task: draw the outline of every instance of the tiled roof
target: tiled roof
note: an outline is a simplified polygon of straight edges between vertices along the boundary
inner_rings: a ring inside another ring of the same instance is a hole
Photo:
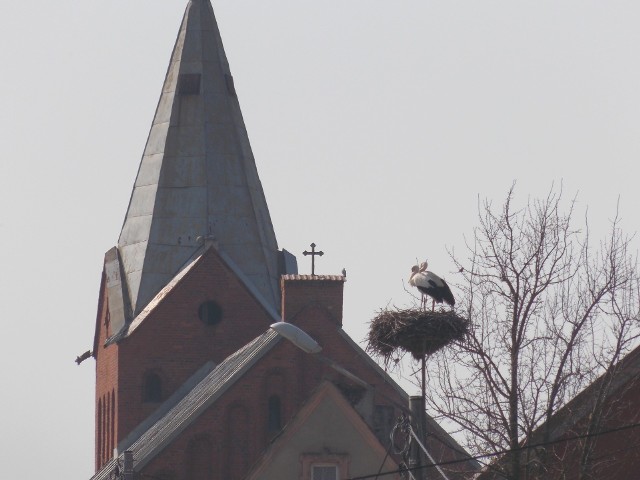
[[[342,275],[315,275],[293,274],[288,274],[280,276],[283,281],[339,281],[346,282],[346,277]]]
[[[130,449],[133,453],[135,470],[139,471],[160,451],[164,448],[192,423],[199,415],[220,398],[222,394],[236,382],[239,378],[277,343],[280,337],[275,331],[269,330],[227,358],[214,369],[161,418],[132,443]],[[98,472],[90,480],[108,480],[116,465],[117,459],[112,459]],[[117,457],[122,465],[123,459],[123,452]]]

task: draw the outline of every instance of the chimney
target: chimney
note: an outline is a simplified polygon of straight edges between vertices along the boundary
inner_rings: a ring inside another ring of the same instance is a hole
[[[282,319],[287,322],[295,323],[295,317],[300,311],[309,306],[314,306],[326,309],[334,320],[338,327],[342,327],[343,305],[343,289],[346,278],[342,275],[295,275],[290,274],[281,276],[282,306]]]
[[[133,480],[134,476],[133,477],[134,472],[133,467],[133,452],[130,450],[126,450],[124,453],[123,480]]]

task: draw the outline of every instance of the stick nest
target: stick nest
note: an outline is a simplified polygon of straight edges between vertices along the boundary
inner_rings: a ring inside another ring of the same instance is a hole
[[[458,316],[452,311],[429,312],[417,309],[397,310],[390,310],[386,309],[380,311],[376,317],[370,322],[367,350],[375,355],[382,357],[387,364],[396,350],[410,353],[416,360],[432,354],[451,343],[464,337],[468,330],[468,321]]]

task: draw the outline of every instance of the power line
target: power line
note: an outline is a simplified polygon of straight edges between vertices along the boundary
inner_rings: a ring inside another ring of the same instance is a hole
[[[440,474],[445,480],[449,480],[449,479],[442,469],[437,465],[434,459],[420,440],[413,430],[410,424],[409,429],[411,435],[415,440],[423,451],[427,456],[431,462],[436,468]]]
[[[633,423],[603,431],[592,433],[583,434],[535,444],[525,445],[512,449],[469,457],[463,459],[459,459],[435,463],[428,465],[419,465],[411,468],[408,470],[417,470],[461,463],[471,460],[478,460],[484,458],[494,457],[540,447],[588,438],[600,436],[640,427],[640,423]],[[348,478],[347,480],[363,480],[380,476],[390,475],[404,472],[407,469],[400,469],[396,470],[375,474]]]

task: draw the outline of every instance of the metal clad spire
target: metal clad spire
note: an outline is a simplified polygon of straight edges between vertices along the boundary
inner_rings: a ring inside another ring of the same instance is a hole
[[[213,11],[209,0],[192,0],[188,4],[175,45],[155,115],[134,186],[129,206],[118,243],[134,316],[171,280],[181,267],[202,245],[202,238],[212,238],[217,248],[229,255],[262,295],[279,310],[277,243],[226,57]]]

